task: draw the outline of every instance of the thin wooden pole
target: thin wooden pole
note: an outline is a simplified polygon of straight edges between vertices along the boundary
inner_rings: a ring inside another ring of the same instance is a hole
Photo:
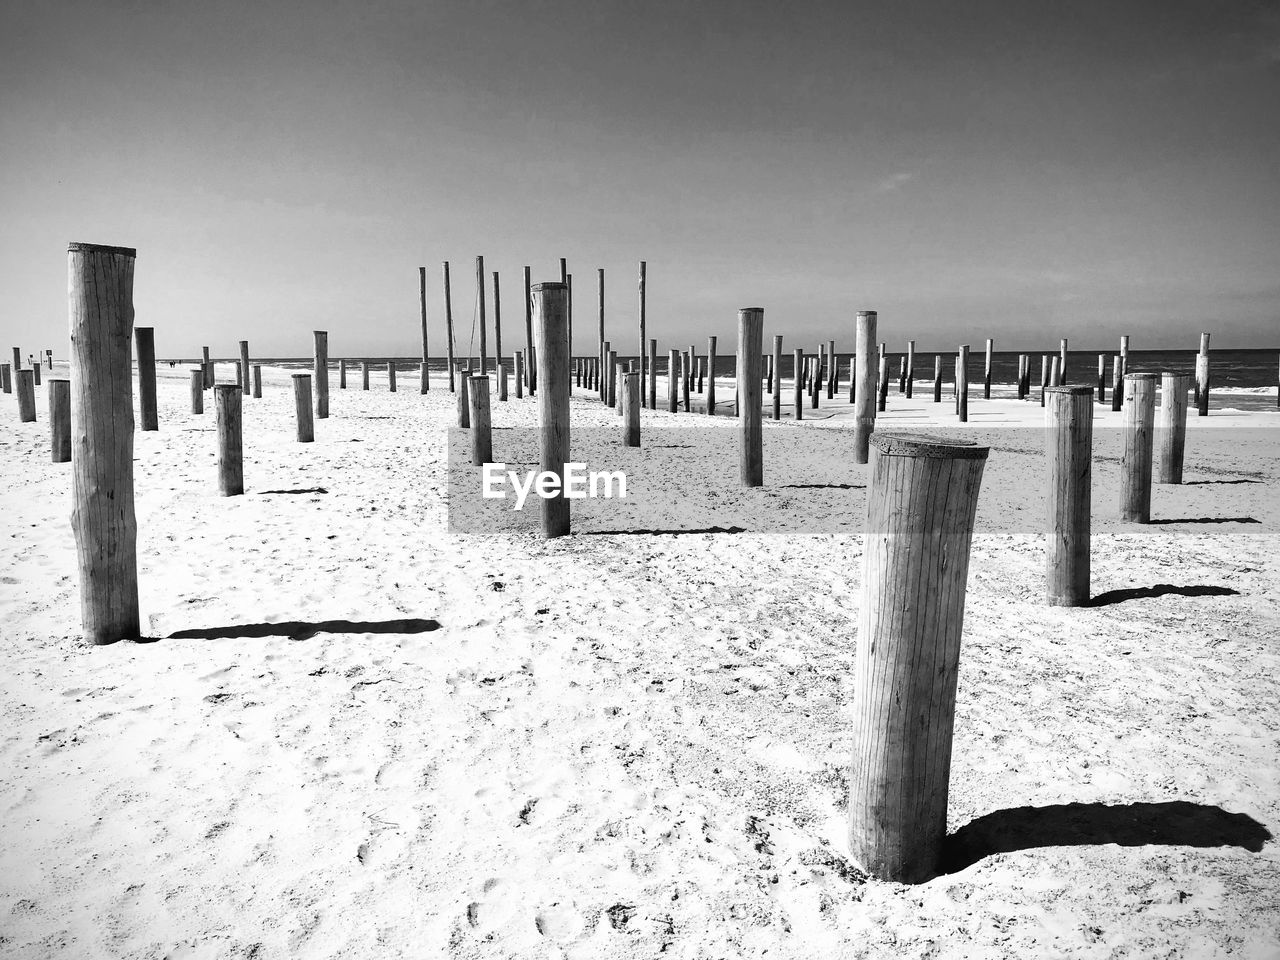
[[[1106,375],[1107,359],[1106,354],[1098,354],[1097,382],[1097,402],[1102,405],[1106,400]]]
[[[209,390],[213,387],[215,380],[214,368],[213,363],[210,358],[210,348],[207,346],[202,347],[203,364],[204,388]]]
[[[1118,354],[1113,359],[1112,394],[1111,406],[1113,412],[1120,411],[1122,407],[1124,387],[1123,379],[1124,375],[1124,358]]]
[[[1040,393],[1040,406],[1045,407],[1045,390],[1050,384],[1050,361],[1048,355],[1042,355]]]
[[[1061,385],[1062,381],[1060,370],[1060,357],[1056,355],[1051,358],[1051,362],[1049,380],[1049,386],[1056,386]]]
[[[362,389],[367,392],[370,388],[370,365],[369,361],[361,361],[362,383]]]
[[[774,335],[773,340],[772,367],[774,375],[773,379],[772,402],[773,419],[778,422],[781,418],[781,404],[782,388],[781,363],[783,348],[783,335]]]
[[[762,424],[762,359],[763,307],[741,308],[738,313],[738,346],[736,363],[740,453],[740,481],[746,487],[760,487],[763,483]]]
[[[643,260],[639,262],[638,299],[639,325],[639,342],[642,368],[641,366],[642,379],[646,371],[644,365],[646,338],[646,278],[647,264]],[[649,355],[650,366],[648,370],[649,395],[647,405],[651,409],[655,407],[656,374],[652,365],[656,357],[656,350],[651,349]],[[655,339],[650,346],[657,344]],[[642,396],[642,404],[645,402]]]
[[[1060,385],[1066,383],[1067,379],[1067,370],[1068,338],[1063,337],[1060,342],[1059,361],[1058,367],[1059,379],[1056,385]]]
[[[515,382],[515,391],[516,399],[522,399],[524,395],[524,378],[525,374],[524,365],[524,351],[515,351],[514,356],[515,372],[514,370]]]
[[[421,343],[420,394],[426,394],[429,390],[429,377],[428,373],[429,365],[428,331],[426,297],[426,266],[419,266],[420,286]],[[341,386],[345,386],[345,377]]]
[[[503,402],[508,402],[508,368],[505,363],[499,362],[497,366],[498,394],[498,401]]]
[[[12,368],[10,363],[0,364],[0,388],[6,394],[12,394]]]
[[[885,411],[887,404],[887,399],[889,376],[889,360],[887,356],[882,354],[879,359],[878,384],[878,403],[877,408],[879,412]],[[855,447],[857,443],[856,433],[855,435]]]
[[[20,348],[16,346],[12,348],[12,355],[13,359],[12,364],[12,368],[15,373],[23,368]]]
[[[1163,484],[1182,484],[1186,428],[1188,394],[1193,380],[1190,374],[1164,372],[1161,379],[1161,401],[1157,418],[1155,442],[1156,456],[1155,482]]]
[[[312,402],[311,375],[303,373],[292,374],[296,413],[296,441],[303,443],[309,443],[314,441],[314,426],[312,414]]]
[[[803,372],[805,361],[803,349],[799,348],[793,350],[793,419],[798,422],[803,419],[804,379]]]
[[[387,362],[388,388],[389,392],[397,392],[396,371],[394,359]]]
[[[698,366],[698,382],[697,391],[701,394],[705,394],[705,379],[707,366],[705,357],[700,359]]]
[[[605,360],[602,371],[602,378],[604,382],[605,402],[610,408],[618,409],[617,382],[617,351],[607,348]]]
[[[136,327],[134,331],[135,338],[139,396],[140,428],[144,431],[158,431],[158,422],[154,336],[154,327]]]
[[[472,451],[472,463],[478,466],[493,462],[490,399],[490,384],[488,376],[480,375],[469,378],[469,392]]]
[[[1125,374],[1124,383],[1125,398],[1122,421],[1124,449],[1121,466],[1120,515],[1122,520],[1146,524],[1150,519],[1150,514],[1155,408],[1156,373]]]
[[[656,409],[656,371],[657,343],[656,339],[650,338],[649,345],[647,372],[648,378],[647,409]]]
[[[239,340],[240,365],[242,372],[242,395],[249,395],[251,391],[249,376],[250,367],[249,344],[247,340]]]
[[[916,340],[909,340],[907,346],[906,372],[905,395],[910,400],[913,396],[914,366]]]
[[[1199,353],[1196,358],[1195,369],[1196,398],[1197,416],[1206,417],[1209,413],[1210,379],[1209,333],[1202,333]]]
[[[252,398],[262,398],[262,366],[259,364],[254,364],[252,368],[253,383],[252,390]]]
[[[48,399],[49,407],[51,460],[55,463],[71,462],[70,380],[66,378],[50,378],[48,382]]]
[[[939,871],[947,821],[947,804],[957,681],[969,559],[976,505],[988,448],[892,434],[878,434],[870,440],[875,451],[871,464],[854,677],[853,760],[850,776],[849,827],[851,858],[863,870],[883,880],[912,883],[929,879]]]
[[[681,386],[681,392],[684,410],[691,413],[690,398],[691,361],[689,352],[684,352],[681,358],[682,362],[682,366],[680,382]]]
[[[678,391],[679,387],[678,376],[679,355],[677,349],[670,349],[668,360],[668,413],[676,413],[678,409]]]
[[[959,408],[958,412],[960,422],[968,422],[968,364],[970,347],[966,344],[960,346],[958,357],[958,372],[957,387]]]
[[[597,384],[597,391],[599,398],[602,403],[608,403],[608,373],[609,357],[612,350],[611,341],[605,340],[601,346],[602,351],[601,358],[601,375]]]
[[[338,361],[339,379],[339,388],[343,390],[347,389],[347,362],[345,358],[340,358]]]
[[[503,360],[501,332],[501,318],[499,273],[493,270],[492,274],[493,288],[493,302],[495,345],[495,369],[502,364]]]
[[[716,407],[716,392],[715,369],[717,357],[717,336],[709,336],[707,360],[708,366],[708,379],[706,387],[706,410],[708,415],[714,415]]]
[[[994,342],[993,338],[986,338],[985,345],[985,353],[984,376],[983,399],[988,401],[991,396],[991,391],[993,367],[993,362]]]
[[[943,359],[940,353],[935,356],[934,383],[934,389],[933,402],[940,403],[942,399],[943,379]]]
[[[480,374],[487,376],[488,366],[486,321],[486,302],[484,276],[484,261],[483,256],[477,256],[475,260],[476,264],[476,293],[478,304],[479,342],[480,358]]]
[[[196,414],[203,414],[204,372],[203,366],[190,369],[191,413]]]
[[[83,635],[90,643],[101,644],[140,637],[133,471],[134,432],[130,346],[134,319],[133,280],[136,250],[72,242],[68,250],[72,458],[73,485],[71,518],[77,547]]]
[[[316,419],[326,419],[329,415],[328,362],[328,336],[326,331],[314,331],[315,351],[313,372],[316,410]]]
[[[1046,540],[1046,597],[1048,605],[1067,606],[1085,606],[1090,598],[1091,474],[1093,407],[1092,388],[1085,386],[1050,386],[1046,391],[1046,457],[1048,468],[1048,502]]]
[[[907,385],[907,359],[905,353],[899,357],[899,374],[898,378],[899,384],[899,394],[905,396]]]
[[[469,383],[471,376],[470,370],[463,374],[460,367],[457,388],[455,393],[457,425],[458,428],[469,429],[471,424],[470,415]]]
[[[825,357],[823,344],[819,344],[819,354],[813,358],[811,375],[809,379],[810,383],[810,409],[820,409],[820,394],[823,387],[822,375]]]
[[[623,374],[622,385],[622,411],[623,415],[622,442],[624,446],[640,447],[640,412],[641,374],[637,372],[628,372]]]
[[[827,400],[834,399],[835,393],[836,376],[835,339],[830,339],[827,345],[827,355],[828,367],[826,379]]]
[[[456,368],[454,346],[454,334],[451,301],[450,274],[448,261],[443,261],[443,292],[446,326],[446,337],[447,363],[449,375],[449,388],[450,392],[456,392],[455,372]],[[528,270],[526,266],[526,284],[527,286]]]
[[[539,462],[541,471],[557,477],[556,489],[541,497],[541,533],[546,538],[568,535],[571,526],[570,501],[564,495],[565,465],[570,459],[568,292],[567,284],[538,283],[532,289],[536,327],[536,347],[541,389],[538,395],[539,421]]]
[[[567,339],[567,356],[571,360],[573,356],[573,274],[565,272],[564,279],[566,290],[566,317]],[[565,262],[562,258],[562,270]]]
[[[1128,371],[1128,357],[1130,346],[1130,335],[1122,335],[1120,338],[1120,354],[1122,366],[1122,375],[1127,375]]]
[[[217,438],[217,460],[219,493],[223,496],[242,495],[244,491],[241,404],[240,388],[233,384],[215,384],[214,392]]]

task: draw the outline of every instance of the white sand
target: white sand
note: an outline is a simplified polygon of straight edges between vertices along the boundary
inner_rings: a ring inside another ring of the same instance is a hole
[[[1102,448],[1095,472],[1094,594],[1144,586],[1210,587],[1068,611],[1042,604],[1042,547],[1035,533],[975,538],[960,676],[950,810],[952,831],[990,813],[1073,803],[1099,806],[1042,813],[1025,841],[915,888],[865,879],[847,863],[844,815],[853,662],[866,470],[832,454],[848,445],[839,420],[766,428],[766,489],[738,489],[731,419],[644,413],[647,443],[669,424],[723,431],[724,444],[709,443],[697,475],[651,479],[687,518],[801,514],[849,531],[822,535],[584,535],[589,530],[627,529],[610,503],[583,504],[578,536],[556,541],[449,534],[444,512],[444,455],[454,399],[438,382],[426,398],[403,373],[400,393],[332,389],[332,419],[317,422],[315,445],[295,444],[287,374],[268,370],[266,398],[245,403],[245,497],[216,496],[211,414],[189,415],[184,368],[160,370],[160,433],[136,434],[136,472],[143,629],[158,643],[82,646],[66,465],[49,464],[44,387],[37,424],[19,424],[12,396],[0,398],[4,522],[0,547],[4,730],[0,740],[0,955],[16,957],[1244,957],[1280,956],[1280,843],[1280,768],[1279,418],[1263,412],[1190,421],[1186,487],[1156,489],[1154,513],[1165,519],[1251,518],[1259,523],[1174,523],[1135,533],[1110,519],[1117,465]],[[984,478],[984,507],[1003,486],[1012,501],[1043,468],[1037,432],[1017,444],[1001,433]],[[948,403],[891,392],[885,424],[957,428]],[[1041,422],[1038,404],[972,400],[969,433]],[[615,429],[618,419],[582,394],[574,424]],[[494,405],[497,427],[536,422],[528,400]],[[1173,802],[1131,829],[1123,804]],[[1227,426],[1258,428],[1251,444]]]

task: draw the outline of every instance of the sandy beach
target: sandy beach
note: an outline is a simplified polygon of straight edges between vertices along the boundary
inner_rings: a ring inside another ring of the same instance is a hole
[[[846,818],[850,701],[867,471],[839,453],[848,440],[847,402],[831,401],[803,424],[765,424],[765,488],[737,486],[734,419],[645,411],[633,466],[642,495],[669,507],[654,524],[619,501],[582,501],[571,538],[451,533],[446,502],[454,399],[441,380],[424,397],[403,374],[399,391],[336,389],[313,445],[296,444],[287,370],[264,369],[264,398],[244,401],[245,497],[217,496],[212,413],[190,414],[185,369],[160,368],[160,431],[134,437],[144,642],[93,648],[81,643],[67,465],[49,463],[44,386],[38,390],[39,423],[19,424],[12,396],[0,405],[4,516],[0,629],[7,669],[0,691],[0,955],[25,958],[638,957],[1274,957],[1280,954],[1280,559],[1280,417],[1260,411],[1189,420],[1185,485],[1156,488],[1152,524],[1138,531],[1115,520],[1116,414],[1098,408],[1091,608],[1046,607],[1035,478],[1044,473],[1040,407],[1032,402],[971,399],[971,423],[957,424],[949,403],[891,395],[879,426],[966,435],[991,445],[969,575],[949,807],[954,856],[946,874],[914,887],[868,879],[849,862]],[[588,457],[609,460],[618,418],[579,390],[572,411]],[[537,422],[534,400],[494,402],[495,450]]]

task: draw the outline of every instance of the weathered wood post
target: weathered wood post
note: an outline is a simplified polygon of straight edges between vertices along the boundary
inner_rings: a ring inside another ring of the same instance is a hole
[[[539,464],[541,472],[552,474],[557,482],[541,499],[541,531],[545,538],[567,535],[570,531],[570,500],[564,496],[565,466],[570,460],[568,301],[567,284],[547,282],[532,286],[539,382],[541,386],[538,396],[539,430]]]
[[[648,409],[656,409],[656,374],[657,340],[650,338],[649,343],[649,348],[647,368],[648,384],[647,405]]]
[[[1049,357],[1042,354],[1040,394],[1040,406],[1045,407],[1045,390],[1050,384],[1050,372]]]
[[[668,413],[675,413],[678,409],[678,350],[670,348],[668,360],[667,390],[668,394]]]
[[[214,388],[217,440],[217,461],[219,494],[224,496],[242,495],[244,491],[241,404],[240,388],[233,384],[216,384]]]
[[[940,403],[942,399],[943,381],[943,359],[941,354],[936,354],[935,358],[933,402]]]
[[[51,372],[53,368],[53,354],[52,350],[46,349],[45,354],[47,367]],[[68,402],[69,405],[69,399]]]
[[[370,388],[370,363],[367,361],[361,361],[362,383],[362,389],[367,392]]]
[[[312,403],[311,374],[295,373],[292,377],[296,411],[296,442],[309,443],[314,441],[314,426],[312,414]]]
[[[457,381],[457,389],[455,393],[457,428],[467,429],[471,426],[470,415],[469,383],[471,375],[469,370],[464,372],[460,363]]]
[[[454,349],[454,336],[451,300],[450,273],[448,261],[443,261],[443,292],[446,326],[446,340],[447,362],[449,377],[449,392],[456,392],[456,369]],[[526,282],[526,301],[527,299],[527,289],[528,269],[526,266],[525,270]]]
[[[968,364],[970,347],[966,344],[960,346],[958,356],[957,392],[958,396],[958,414],[960,422],[968,422]]]
[[[326,419],[329,415],[328,362],[328,340],[326,331],[314,331],[315,346],[314,367],[313,373],[317,419]]]
[[[1060,358],[1056,355],[1051,358],[1049,381],[1049,386],[1057,386],[1062,384],[1060,369]]]
[[[878,384],[879,390],[877,412],[885,412],[887,405],[887,400],[889,377],[889,358],[882,353],[879,359]],[[855,446],[857,441],[855,437]]]
[[[196,414],[203,414],[204,371],[203,366],[190,369],[191,413]]]
[[[781,364],[783,349],[783,335],[774,335],[773,340],[772,367],[774,373],[772,395],[772,407],[773,419],[778,422],[781,418],[782,372]]]
[[[476,256],[475,260],[476,280],[476,296],[478,313],[480,374],[487,376],[488,368],[486,301],[484,270],[484,256]]]
[[[1098,354],[1097,382],[1097,402],[1101,404],[1105,403],[1106,398],[1105,394],[1106,388],[1106,354]]]
[[[338,361],[339,375],[339,388],[343,390],[347,389],[347,362],[345,358],[340,358]]]
[[[1087,604],[1090,598],[1091,476],[1093,408],[1092,388],[1085,386],[1051,386],[1046,389],[1046,448],[1048,471],[1046,598],[1049,605],[1078,606]]]
[[[1061,338],[1060,346],[1058,369],[1059,379],[1055,385],[1060,385],[1066,382],[1067,376],[1067,368],[1068,338]]]
[[[1122,406],[1124,387],[1123,381],[1124,371],[1124,358],[1117,354],[1113,359],[1112,394],[1112,399],[1111,403],[1113,412],[1120,411]]]
[[[72,243],[68,249],[72,458],[72,522],[77,548],[83,635],[95,645],[140,637],[136,552],[136,521],[134,508],[132,383],[130,349],[134,316],[133,297],[134,249]]]
[[[854,450],[856,463],[865,464],[869,459],[869,441],[874,429],[876,414],[876,384],[875,347],[877,336],[877,313],[873,311],[859,311],[856,316],[855,335],[855,355]]]
[[[1130,335],[1122,335],[1120,339],[1120,353],[1122,368],[1122,374],[1127,376],[1128,370],[1128,359],[1130,344]]]
[[[696,345],[691,345],[687,357],[686,374],[687,372],[688,390],[690,393],[695,392],[696,387],[697,365],[698,357],[696,353]]]
[[[526,339],[526,356],[525,360],[528,390],[531,396],[535,395],[536,389],[536,352],[534,346],[534,338],[532,316],[531,283],[531,267],[526,265],[523,269]]]
[[[250,368],[249,345],[247,340],[239,340],[240,366],[242,373],[242,394],[247,395],[251,394],[250,375]],[[144,425],[143,429],[147,429]]]
[[[1208,416],[1209,410],[1210,380],[1209,343],[1210,333],[1202,333],[1199,352],[1196,357],[1195,372],[1197,415],[1201,417]]]
[[[698,382],[697,391],[701,394],[705,394],[706,359],[705,357],[700,359],[698,367]]]
[[[683,405],[685,412],[691,412],[690,397],[691,365],[690,353],[684,352],[681,359],[682,361],[681,392]]]
[[[524,362],[524,351],[514,351],[514,371],[515,393],[516,399],[522,399],[524,394],[524,379],[525,375]]]
[[[899,384],[899,394],[905,396],[907,385],[907,374],[906,355],[904,354],[899,357],[899,374],[898,378]]]
[[[717,337],[709,335],[707,360],[708,366],[708,380],[706,388],[706,409],[708,415],[714,415],[716,406],[716,393],[715,370],[717,355]]]
[[[493,462],[489,378],[483,375],[469,377],[469,392],[472,460],[473,464],[479,466]]]
[[[426,301],[426,266],[419,266],[420,282],[420,297],[421,339],[422,351],[420,373],[420,394],[426,394],[429,390],[429,384],[428,365],[429,361],[427,316]],[[341,386],[345,387],[345,374],[343,374]]]
[[[38,360],[32,356],[30,368],[33,373],[33,385],[38,387],[41,383],[41,370]]]
[[[913,398],[914,365],[916,340],[909,340],[907,346],[906,371],[905,397],[909,399]]]
[[[497,366],[498,394],[498,401],[503,402],[508,402],[508,367],[506,363],[499,361]]]
[[[262,395],[262,368],[261,364],[254,364],[252,368],[253,385],[252,388],[252,397],[261,399]]]
[[[202,366],[204,379],[203,383],[205,389],[209,389],[213,387],[215,380],[215,375],[213,363],[210,357],[210,349],[207,345],[202,348]]]
[[[12,368],[15,373],[23,368],[20,348],[16,346],[12,348]]]
[[[1125,374],[1124,382],[1125,400],[1123,407],[1123,447],[1120,499],[1121,520],[1146,524],[1150,519],[1150,511],[1155,408],[1156,373]]]
[[[624,446],[640,447],[640,410],[641,376],[640,372],[627,372],[622,375],[622,441]]]
[[[958,417],[960,411],[960,392],[961,368],[961,359],[958,352],[953,359],[953,408]]]
[[[396,371],[394,359],[387,362],[388,388],[389,392],[397,392]]]
[[[609,358],[611,351],[611,341],[605,340],[602,345],[600,377],[596,387],[599,398],[602,403],[608,403],[608,376]]]
[[[0,387],[6,395],[12,393],[12,368],[10,363],[0,364]]]
[[[639,340],[642,380],[642,392],[645,371],[646,319],[646,261],[639,261],[638,297],[639,325]],[[651,340],[650,344],[648,376],[649,390],[647,405],[650,409],[655,408],[656,394],[656,373],[653,366],[656,359],[655,340]],[[642,405],[646,401],[642,395]]]
[[[69,462],[71,458],[70,381],[66,378],[50,378],[48,384],[48,399],[49,407],[51,460],[55,463]]]
[[[248,376],[247,371],[243,367],[240,360],[237,357],[233,362],[235,368],[236,384],[237,388],[242,389],[248,382]]]
[[[30,368],[25,368],[17,371],[16,393],[20,422],[35,422],[37,418],[35,400],[34,371]]]
[[[738,346],[736,364],[739,430],[740,434],[740,480],[745,487],[757,487],[763,485],[762,432],[762,355],[763,307],[741,308],[738,313]]]
[[[937,874],[946,833],[948,788],[967,574],[976,505],[988,448],[909,435],[878,434],[870,441],[875,450],[871,465],[854,682],[853,762],[850,774],[850,844],[853,862],[877,878],[896,882],[919,883]]]
[[[827,345],[827,353],[828,367],[826,381],[827,399],[834,399],[836,379],[836,361],[835,348],[836,340],[830,339]]]
[[[766,359],[765,379],[766,381],[766,391],[771,396],[774,392],[774,367],[772,354],[767,354]]]
[[[797,421],[803,420],[803,398],[804,394],[803,375],[803,369],[805,361],[803,349],[798,348],[793,351],[793,419]]]
[[[985,354],[984,377],[983,400],[989,400],[991,395],[992,374],[993,366],[993,356],[994,342],[993,338],[986,338],[985,345]]]
[[[1161,401],[1157,418],[1155,443],[1156,455],[1155,482],[1163,484],[1182,484],[1186,428],[1188,393],[1192,383],[1192,375],[1166,372],[1161,377]]]
[[[136,327],[134,331],[135,337],[139,395],[140,428],[144,431],[158,431],[157,395],[154,338],[154,327]]]

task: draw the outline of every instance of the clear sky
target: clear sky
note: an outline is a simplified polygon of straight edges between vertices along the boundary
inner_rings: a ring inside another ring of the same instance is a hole
[[[995,336],[998,349],[1038,349],[1068,335],[1079,348],[1110,348],[1124,332],[1140,347],[1196,347],[1200,329],[1214,331],[1214,347],[1280,347],[1280,6],[1273,2],[1015,2],[757,3],[537,2],[8,2],[0,31],[0,331],[9,343],[66,353],[66,244],[74,240],[136,247],[136,323],[154,326],[159,356],[193,355],[204,342],[226,357],[247,337],[255,355],[308,355],[311,329],[329,329],[332,355],[418,354],[418,265],[426,265],[433,353],[443,348],[440,262],[450,260],[460,345],[471,337],[476,254],[501,273],[507,348],[523,343],[520,268],[532,264],[534,280],[557,279],[561,255],[575,277],[575,350],[593,352],[597,266],[606,268],[608,335],[628,347],[636,341],[636,266],[648,260],[648,331],[665,347],[734,337],[737,307],[764,306],[766,334],[784,333],[787,350],[834,337],[849,350],[856,309],[876,309],[890,346],[914,337],[926,351]]]

